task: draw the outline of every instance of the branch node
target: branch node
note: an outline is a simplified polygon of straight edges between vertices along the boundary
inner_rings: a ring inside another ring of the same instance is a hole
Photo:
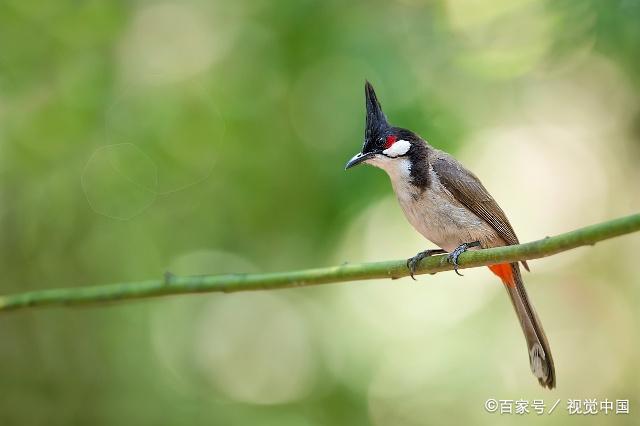
[[[176,275],[171,272],[167,270],[164,274],[164,284],[168,286],[169,285],[173,284],[174,281],[176,277]]]

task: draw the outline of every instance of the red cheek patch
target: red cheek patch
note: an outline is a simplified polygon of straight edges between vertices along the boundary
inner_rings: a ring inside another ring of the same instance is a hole
[[[386,142],[385,140],[384,148],[387,149],[391,147],[397,140],[397,137],[392,135],[390,135],[386,137]]]

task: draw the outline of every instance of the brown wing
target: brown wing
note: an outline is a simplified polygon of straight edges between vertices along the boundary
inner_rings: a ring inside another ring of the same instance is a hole
[[[491,226],[508,245],[514,245],[519,243],[517,236],[503,211],[474,174],[466,169],[454,159],[443,152],[441,155],[436,155],[431,162],[434,171],[439,177],[442,184],[458,201]],[[522,261],[525,268],[529,270],[527,263]]]

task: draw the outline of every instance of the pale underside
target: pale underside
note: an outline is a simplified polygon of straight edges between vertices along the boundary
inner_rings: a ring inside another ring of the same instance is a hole
[[[386,171],[389,176],[395,193],[402,209],[408,220],[415,229],[427,239],[444,250],[450,252],[462,244],[477,241],[485,248],[505,245],[505,241],[501,238],[493,227],[475,214],[457,200],[443,185],[431,165],[429,168],[430,178],[430,186],[424,190],[415,186],[411,182],[410,169],[410,161],[406,158],[389,158],[382,156],[377,156],[366,162]],[[451,157],[441,151],[433,150],[434,155]]]

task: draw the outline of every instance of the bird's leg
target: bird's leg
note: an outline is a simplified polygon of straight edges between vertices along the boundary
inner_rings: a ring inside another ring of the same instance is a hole
[[[469,248],[476,247],[481,247],[479,240],[474,242],[466,243],[461,244],[454,250],[450,253],[448,257],[448,261],[454,265],[454,270],[458,275],[463,276],[458,270],[459,265],[458,264],[458,258],[462,253],[466,252]]]
[[[440,249],[431,249],[429,250],[422,251],[418,253],[413,257],[408,259],[406,263],[408,270],[409,268],[411,279],[416,280],[414,276],[418,263],[425,258],[437,254],[441,254],[446,253],[446,250]]]

